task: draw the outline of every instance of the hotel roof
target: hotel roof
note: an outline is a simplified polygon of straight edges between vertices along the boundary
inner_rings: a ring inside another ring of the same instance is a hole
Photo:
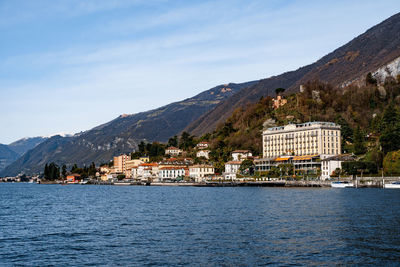
[[[283,126],[279,126],[268,128],[266,129],[269,131],[275,131],[284,130],[286,126],[292,125],[296,127],[294,128],[300,128],[309,127],[317,125],[327,126],[332,127],[339,127],[340,129],[340,125],[336,124],[332,122],[327,122],[316,121],[312,122],[308,122],[299,124],[290,124]]]

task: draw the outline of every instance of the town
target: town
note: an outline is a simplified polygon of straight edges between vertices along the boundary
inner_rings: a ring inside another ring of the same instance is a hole
[[[267,128],[262,133],[263,152],[262,156],[253,156],[252,151],[246,150],[235,150],[231,152],[230,160],[225,163],[223,173],[218,173],[210,159],[210,143],[202,141],[194,145],[195,159],[188,157],[187,151],[173,146],[166,147],[163,159],[157,162],[153,161],[146,155],[135,158],[135,154],[115,156],[109,164],[102,165],[96,171],[94,176],[84,178],[80,173],[67,173],[61,183],[72,184],[92,183],[103,184],[127,185],[154,184],[159,185],[171,183],[178,183],[191,185],[218,182],[244,182],[294,180],[312,180],[323,181],[338,177],[342,169],[343,162],[351,162],[355,160],[355,156],[341,153],[341,133],[340,126],[331,122],[308,122],[300,124],[289,124],[284,126]],[[20,177],[16,179],[3,177],[3,181],[23,181],[25,177]]]
[[[108,162],[96,167],[94,162],[89,166],[84,166],[80,168],[74,163],[68,172],[66,164],[61,167],[54,163],[46,164],[43,175],[28,177],[23,174],[16,177],[10,177],[0,178],[0,182],[26,182],[70,184],[136,185],[225,186],[245,185],[250,186],[326,186],[349,187],[359,186],[378,187],[384,187],[385,181],[396,182],[397,177],[384,177],[384,172],[373,161],[362,160],[353,153],[342,153],[348,143],[342,135],[341,125],[337,123],[324,121],[311,121],[303,123],[297,123],[291,122],[285,125],[279,126],[272,119],[267,119],[263,124],[263,129],[260,135],[261,141],[261,149],[254,151],[247,149],[235,149],[229,150],[223,142],[210,139],[210,134],[198,138],[186,132],[182,132],[180,137],[176,136],[170,138],[166,144],[156,142],[150,143],[142,142],[138,144],[138,149],[130,153],[115,156]],[[269,100],[270,110],[278,110],[287,104],[287,100],[280,93],[285,89],[277,88],[277,97]],[[228,121],[221,131],[230,131]]]

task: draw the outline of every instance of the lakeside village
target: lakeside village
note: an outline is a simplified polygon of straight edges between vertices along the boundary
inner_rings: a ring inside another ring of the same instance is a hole
[[[91,177],[84,177],[80,174],[74,172],[75,165],[69,174],[63,167],[62,178],[56,180],[55,183],[70,184],[103,184],[126,185],[192,185],[205,186],[220,185],[291,186],[332,186],[337,183],[336,187],[354,187],[353,180],[358,181],[356,175],[361,173],[361,184],[357,182],[358,185],[383,187],[384,180],[365,182],[362,178],[363,170],[366,174],[377,173],[376,166],[367,162],[357,162],[354,155],[341,153],[341,127],[333,122],[309,122],[300,124],[292,124],[264,129],[262,133],[262,157],[253,155],[251,150],[236,150],[231,152],[230,160],[225,163],[222,173],[217,173],[215,164],[210,160],[210,143],[203,141],[193,144],[194,158],[185,157],[189,154],[183,149],[171,145],[165,149],[164,156],[160,161],[151,161],[149,156],[134,156],[142,153],[135,153],[117,156],[109,163],[96,168],[93,163],[90,167],[93,171]],[[51,165],[46,165],[45,176],[52,172]],[[56,166],[56,176],[60,177],[60,169]],[[3,178],[3,181],[16,181],[9,178]],[[36,176],[35,182],[43,182]],[[141,142],[142,150],[145,144]],[[332,182],[333,179],[340,182]]]

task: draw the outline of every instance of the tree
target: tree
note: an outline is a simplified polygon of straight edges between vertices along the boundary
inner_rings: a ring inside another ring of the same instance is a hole
[[[400,115],[398,110],[396,106],[391,102],[384,111],[382,121],[383,131],[381,135],[379,140],[383,151],[386,153],[400,149]]]
[[[77,164],[75,164],[71,167],[71,171],[70,169],[71,173],[77,173],[78,172],[78,168]]]
[[[62,174],[63,178],[66,178],[67,170],[67,168],[65,164],[62,166]]]
[[[382,121],[385,128],[391,128],[395,126],[395,124],[397,124],[399,120],[399,112],[395,105],[394,105],[392,101],[385,109],[383,115]]]
[[[239,169],[242,174],[246,174],[253,175],[254,173],[254,162],[252,160],[246,159],[241,164]]]
[[[46,162],[44,169],[44,178],[47,179],[47,177],[51,176],[49,174],[49,168],[47,163]]]
[[[347,162],[344,162],[342,163],[342,167],[343,171],[351,175],[354,175],[362,173],[360,172],[366,173],[373,174],[378,172],[377,165],[374,163],[376,162],[364,161],[351,161]]]
[[[358,125],[353,134],[354,146],[354,153],[357,155],[363,154],[366,152],[366,148],[365,144],[364,135],[361,129],[360,128]]]
[[[393,151],[388,153],[384,158],[383,163],[384,172],[388,175],[399,175],[400,173],[400,150],[396,150],[398,151]]]
[[[353,131],[347,121],[340,115],[339,115],[335,117],[335,122],[341,126],[341,135],[343,139],[343,141],[347,141],[351,142],[352,140],[353,135]]]
[[[119,181],[125,179],[126,176],[123,174],[121,174],[117,176],[117,178]]]
[[[380,137],[380,139],[379,139],[383,152],[386,153],[400,149],[400,129],[397,127],[396,129],[390,130],[385,130]]]
[[[276,95],[280,95],[282,93],[287,89],[284,88],[277,88],[275,89]]]
[[[142,154],[140,155],[144,155],[145,151],[146,145],[143,141],[141,141],[138,146],[139,150],[139,152]]]
[[[371,72],[369,72],[366,76],[366,84],[375,85],[377,85],[377,80],[374,78],[373,77]]]
[[[173,137],[169,138],[167,146],[168,145],[169,147],[173,146],[171,147],[177,147],[178,145],[178,138],[176,135]]]
[[[95,164],[96,163],[92,162],[89,167],[88,172],[88,176],[95,176],[97,171],[96,168]]]
[[[179,143],[179,147],[182,149],[187,150],[190,148],[194,147],[194,136],[191,136],[188,132],[184,131],[185,132],[182,132]]]
[[[44,172],[44,179],[47,180],[56,180],[60,178],[60,168],[53,162],[49,164],[47,164],[45,165]]]
[[[20,182],[28,182],[29,180],[29,179],[26,174],[22,174],[24,175],[20,176]]]

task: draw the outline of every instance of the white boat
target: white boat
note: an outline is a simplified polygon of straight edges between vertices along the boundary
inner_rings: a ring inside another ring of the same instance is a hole
[[[384,188],[391,189],[400,189],[400,181],[396,181],[388,184],[384,184]]]
[[[333,181],[335,182],[331,182],[331,187],[334,188],[350,188],[354,187],[354,183],[346,181]]]

